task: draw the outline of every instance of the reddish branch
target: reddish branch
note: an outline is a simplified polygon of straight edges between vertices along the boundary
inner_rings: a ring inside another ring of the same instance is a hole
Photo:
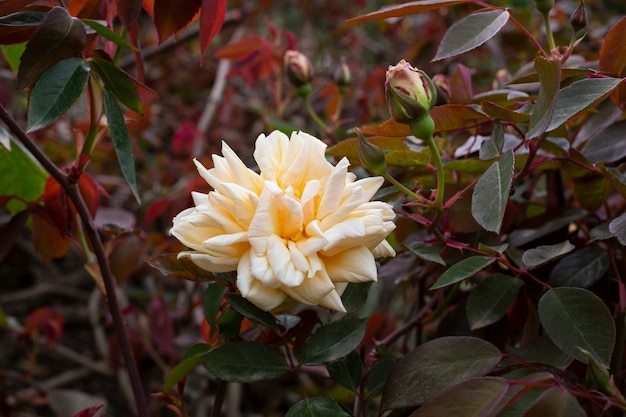
[[[150,417],[146,398],[127,334],[124,320],[121,313],[115,289],[115,285],[113,277],[104,248],[93,219],[80,193],[76,182],[69,182],[66,174],[55,165],[36,145],[19,125],[8,113],[5,107],[0,102],[0,118],[14,135],[30,152],[44,168],[62,187],[75,206],[84,226],[84,231],[92,245],[101,273],[105,286],[108,304],[124,361],[128,372],[139,417]]]

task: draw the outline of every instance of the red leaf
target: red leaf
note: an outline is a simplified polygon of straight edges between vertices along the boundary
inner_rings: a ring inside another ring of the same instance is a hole
[[[41,1],[29,0],[4,0],[0,2],[0,16],[4,16],[21,11],[27,6],[31,5],[33,2],[38,4],[42,3]]]
[[[223,59],[239,60],[228,75],[240,75],[250,85],[254,84],[274,73],[278,73],[279,68],[282,63],[282,53],[267,39],[257,36],[251,36],[242,39],[235,43],[226,46],[220,49],[217,53],[218,58]]]
[[[83,172],[78,180],[78,184],[79,190],[87,206],[92,217],[95,217],[97,211],[99,206],[100,195],[103,191],[102,189],[87,172]]]
[[[167,198],[157,199],[158,200],[153,201],[147,209],[142,223],[147,230],[161,215],[163,215],[171,204],[171,200]]]
[[[104,404],[100,404],[102,405],[98,405],[87,408],[82,410],[73,416],[74,417],[94,417],[99,414],[100,410],[104,407]]]
[[[190,121],[185,121],[179,126],[172,139],[172,150],[176,155],[187,156],[191,153],[194,145],[195,138],[202,135],[202,132],[197,128],[196,124]]]
[[[196,19],[200,10],[201,0],[188,0],[184,1],[172,0],[155,0],[154,5],[154,18],[160,42],[164,41],[172,35],[177,34]]]
[[[69,201],[67,195],[57,181],[52,177],[48,177],[46,181],[42,198],[44,204],[43,209],[49,220],[58,228],[60,233],[65,236],[69,236],[75,213],[74,207]]]
[[[226,0],[202,0],[201,4],[200,19],[200,39],[201,55],[203,55],[213,39],[220,29],[224,21],[226,13]]]
[[[104,11],[100,4],[102,4],[101,0],[70,0],[66,5],[69,13],[73,16],[81,18],[90,19],[104,19]]]
[[[72,17],[63,7],[55,7],[48,12],[27,44],[22,55],[18,73],[17,88],[22,89],[32,86],[43,73],[50,67],[61,60],[78,55],[86,44],[86,34],[83,23]]]
[[[394,6],[386,7],[383,9],[353,18],[348,20],[348,22],[358,22],[367,20],[384,19],[395,17],[402,17],[450,6],[466,3],[474,3],[470,0],[423,0],[421,1],[416,1]]]
[[[626,17],[623,17],[620,21],[613,26],[608,32],[600,49],[599,62],[599,69],[618,77],[622,77],[626,75]],[[611,95],[611,99],[619,106],[623,109],[626,104],[626,85],[623,81],[614,91]]]
[[[118,16],[123,24],[126,28],[130,28],[136,24],[140,14],[142,6],[142,0],[116,0],[117,10]]]
[[[24,334],[31,336],[39,334],[43,334],[46,339],[48,347],[53,346],[61,336],[64,322],[63,315],[58,311],[49,307],[40,307],[29,314],[25,321],[24,330]]]
[[[43,258],[46,263],[52,259],[59,258],[65,255],[70,246],[70,238],[65,234],[61,233],[60,229],[53,222],[41,206],[35,206],[31,208],[32,228],[32,236],[33,244],[36,250]]]

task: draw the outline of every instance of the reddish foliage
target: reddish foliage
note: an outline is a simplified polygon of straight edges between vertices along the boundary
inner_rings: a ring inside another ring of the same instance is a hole
[[[102,405],[93,406],[82,410],[73,416],[74,417],[94,417],[99,414],[100,414],[100,412],[104,406],[104,404],[100,404]]]
[[[58,311],[49,307],[40,307],[29,314],[25,322],[23,333],[24,334],[32,337],[41,334],[46,340],[48,348],[49,347],[55,344],[60,337],[62,333],[64,321],[63,315]]]

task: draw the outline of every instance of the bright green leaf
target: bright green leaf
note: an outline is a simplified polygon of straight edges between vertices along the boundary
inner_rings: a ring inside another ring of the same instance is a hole
[[[201,357],[201,362],[204,367],[218,378],[227,381],[244,383],[277,378],[285,373],[288,369],[285,359],[278,351],[262,344],[248,341],[239,341],[222,345],[212,350]]]
[[[575,397],[571,395],[568,391],[559,387],[553,387],[548,389],[538,397],[523,417],[586,417],[587,415],[578,402]]]
[[[560,75],[560,66],[557,62],[540,57],[535,59],[535,68],[539,74],[540,82],[540,89],[538,97],[533,109],[526,138],[531,139],[535,138],[546,132],[551,122],[559,93]]]
[[[108,91],[104,91],[104,107],[112,140],[121,169],[123,175],[130,187],[138,203],[140,199],[137,189],[135,174],[134,156],[133,156],[131,139],[124,119],[124,115],[113,96]]]
[[[48,175],[38,163],[28,154],[27,154],[17,142],[13,142],[10,150],[3,146],[0,146],[0,195],[9,196],[16,196],[28,202],[36,201],[42,194]],[[7,207],[10,213],[14,214],[23,210],[27,207],[24,202],[13,199],[7,203]]]
[[[358,347],[364,337],[367,323],[367,319],[347,319],[334,322],[319,328],[307,339],[304,345],[297,355],[298,359],[302,364],[309,365],[316,365],[342,358]]]
[[[77,58],[68,58],[55,64],[43,73],[36,83],[31,93],[28,115],[28,132],[40,129],[52,123],[67,112],[82,93],[87,83],[89,75],[89,65],[84,61]]]
[[[444,287],[463,280],[472,276],[495,261],[495,257],[481,256],[471,256],[473,257],[466,258],[455,264],[443,273],[436,282],[430,289],[432,290]]]
[[[575,287],[588,288],[604,276],[610,265],[610,260],[606,251],[596,247],[586,247],[567,256],[557,263],[551,271],[548,283],[553,286],[558,287]]]
[[[286,417],[350,417],[350,414],[345,411],[334,399],[327,397],[312,397],[300,401],[290,408],[285,416]]]
[[[575,246],[568,241],[565,241],[559,244],[539,246],[525,251],[522,257],[522,261],[527,268],[534,268],[543,265],[574,250]]]
[[[490,377],[476,378],[465,381],[451,388],[437,397],[433,398],[422,405],[419,409],[412,413],[409,417],[484,417],[497,415],[498,411],[504,408],[507,402],[507,394],[511,387],[508,381],[504,378]]]
[[[19,43],[21,44],[4,45],[0,45],[0,49],[2,52],[6,61],[9,65],[14,73],[18,73],[20,58],[24,51],[27,43]]]
[[[615,324],[607,307],[597,296],[587,290],[579,288],[562,287],[550,290],[543,295],[539,302],[538,311],[540,320],[547,333],[557,346],[565,352],[583,362],[587,361],[586,356],[581,352],[580,348],[584,349],[594,356],[598,362],[606,365],[610,363],[615,341]]]
[[[116,33],[107,27],[96,20],[86,19],[81,19],[82,22],[103,37],[117,45],[131,50],[136,51],[137,49]]]
[[[483,376],[492,370],[501,360],[501,353],[496,347],[484,340],[472,337],[444,337],[432,340],[421,345],[401,359],[396,365],[387,379],[383,392],[382,405],[383,410],[411,407],[422,404],[453,386],[470,378]]]
[[[89,62],[93,70],[98,76],[102,82],[105,90],[112,95],[121,103],[137,113],[141,113],[142,109],[141,101],[135,85],[130,76],[114,64],[106,60],[98,58],[91,58]]]
[[[434,262],[439,264],[443,266],[447,266],[445,262],[441,256],[440,253],[442,249],[440,245],[432,243],[428,244],[421,242],[415,242],[405,245],[409,250],[420,258],[426,261],[430,262]]]
[[[222,303],[224,295],[226,294],[227,290],[225,286],[214,283],[209,283],[204,293],[203,298],[203,309],[205,318],[211,326],[215,326],[215,319],[218,311]]]
[[[233,308],[242,315],[257,323],[274,330],[278,330],[278,325],[273,315],[266,311],[262,310],[239,294],[230,293],[226,295],[228,301]]]
[[[507,22],[510,15],[505,9],[496,9],[498,10],[482,11],[473,13],[462,19],[454,23],[445,34],[432,61],[436,61],[458,55],[476,48],[495,36]]]
[[[609,94],[622,80],[618,78],[586,78],[588,79],[579,80],[564,88],[560,92],[554,110],[551,121],[547,129],[549,131],[555,129],[572,117],[589,106],[602,97]]]
[[[467,316],[472,330],[484,327],[496,322],[504,315],[515,299],[523,283],[521,279],[497,273],[488,277],[475,288],[471,292],[468,298],[467,305]]]
[[[202,357],[212,348],[211,345],[205,344],[197,344],[189,348],[188,354],[185,359],[170,370],[165,380],[163,388],[163,392],[167,392],[175,385],[190,373],[200,362]],[[193,354],[189,356],[189,352],[193,352]]]
[[[507,151],[499,160],[494,162],[481,177],[475,187],[472,197],[472,206],[471,210],[474,218],[485,230],[499,233],[501,228],[510,193],[514,170],[514,157],[512,151]]]

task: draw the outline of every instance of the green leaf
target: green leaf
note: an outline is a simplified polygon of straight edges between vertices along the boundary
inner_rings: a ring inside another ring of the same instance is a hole
[[[575,246],[568,241],[565,241],[561,243],[552,245],[543,245],[525,251],[522,257],[522,261],[527,268],[534,268],[543,265],[574,250]]]
[[[483,256],[473,256],[462,260],[451,267],[442,274],[433,286],[430,287],[431,290],[441,288],[463,280],[472,276],[495,261],[495,257]]]
[[[509,237],[509,243],[515,247],[520,247],[534,240],[548,235],[584,217],[588,213],[584,210],[576,207],[567,210],[552,220],[545,222],[539,228],[533,229],[518,229],[512,232]]]
[[[532,139],[537,137],[546,132],[551,122],[559,93],[560,75],[560,66],[557,62],[540,57],[535,59],[535,68],[539,74],[540,82],[540,88],[538,98],[533,108],[526,139]]]
[[[363,365],[359,355],[355,352],[351,352],[349,355],[342,359],[331,363],[326,366],[330,376],[334,381],[351,391],[356,392],[361,382],[362,372]]]
[[[581,152],[590,162],[595,163],[601,162],[608,163],[618,161],[626,156],[626,148],[624,145],[623,133],[626,128],[626,121],[620,121],[604,129],[599,133],[590,138]]]
[[[43,73],[35,85],[31,93],[28,115],[28,132],[40,129],[52,123],[67,112],[82,93],[87,83],[89,75],[89,67],[85,61],[75,58],[68,58],[55,64]]]
[[[348,319],[334,322],[319,328],[307,339],[304,345],[297,355],[299,362],[305,365],[316,365],[335,360],[344,357],[359,346],[365,334],[367,323],[367,319]]]
[[[607,167],[602,163],[595,164],[600,170],[603,175],[608,179],[610,183],[616,190],[621,196],[626,198],[626,175],[620,171],[617,167]]]
[[[611,221],[609,225],[609,232],[613,234],[618,240],[622,245],[626,246],[626,214],[623,214]]]
[[[366,304],[369,295],[369,291],[373,283],[371,282],[366,282],[364,283],[360,282],[358,283],[348,283],[347,287],[341,296],[341,299],[347,312],[355,312],[357,311]]]
[[[239,341],[222,345],[212,350],[201,358],[201,362],[204,367],[218,378],[227,381],[244,383],[277,378],[285,373],[288,369],[285,359],[278,351],[262,344],[248,341]]]
[[[98,76],[102,82],[105,90],[113,95],[117,100],[130,109],[140,114],[142,110],[141,100],[134,83],[128,74],[119,68],[113,63],[103,59],[97,58],[91,58],[89,62],[93,70]]]
[[[23,11],[14,13],[4,16],[0,17],[0,25],[7,26],[14,26],[21,27],[36,26],[40,24],[46,15],[48,13],[41,11]]]
[[[530,114],[525,113],[518,111],[514,111],[504,107],[498,105],[489,101],[484,101],[480,104],[483,111],[491,117],[497,120],[508,121],[519,123],[528,123],[530,119]]]
[[[472,330],[484,327],[496,322],[502,318],[515,299],[523,283],[521,279],[497,273],[488,277],[475,288],[471,292],[468,298],[467,305],[467,316]]]
[[[588,288],[604,276],[610,265],[610,260],[606,251],[596,247],[586,247],[567,256],[557,263],[551,271],[548,283],[552,286],[559,287],[575,287]]]
[[[97,20],[85,19],[80,19],[83,23],[92,29],[101,36],[119,46],[135,51],[139,50],[130,44],[124,39],[106,26],[102,24]]]
[[[495,121],[493,124],[493,129],[490,137],[482,142],[480,147],[479,154],[479,159],[483,161],[488,161],[500,157],[501,155],[504,143],[504,129],[501,123]]]
[[[222,303],[223,298],[227,291],[227,289],[225,286],[214,283],[209,283],[204,293],[203,298],[203,307],[204,315],[208,323],[213,327],[215,327],[215,319],[218,311]]]
[[[507,353],[513,356],[529,363],[533,363],[544,364],[562,370],[566,369],[573,362],[573,357],[559,349],[547,335],[544,334],[521,347],[511,346],[507,347]]]
[[[191,346],[188,351],[184,360],[171,369],[165,380],[163,388],[163,392],[167,392],[186,376],[201,362],[201,358],[212,348],[211,345],[201,343]]]
[[[492,370],[501,361],[501,353],[497,348],[488,342],[478,338],[464,337],[444,337],[432,340],[421,345],[401,359],[394,368],[388,378],[384,388],[381,406],[382,410],[412,407],[422,404],[453,386],[474,377],[483,376]]]
[[[447,391],[423,404],[420,408],[410,415],[410,417],[485,417],[498,415],[498,412],[504,408],[508,400],[507,393],[509,393],[511,386],[507,380],[503,378],[491,377],[484,377],[467,380],[451,388]]]
[[[67,58],[74,57],[80,53],[86,44],[86,35],[83,24],[78,20],[74,18],[62,7],[54,7],[48,12],[27,44],[21,59],[17,79],[17,88],[22,89],[32,86],[47,69],[56,63]]]
[[[215,280],[214,274],[198,267],[187,257],[182,257],[178,259],[177,254],[164,254],[152,258],[147,261],[149,265],[160,271],[164,275],[192,281],[197,281],[206,282]]]
[[[587,290],[579,288],[562,287],[550,290],[543,295],[538,304],[538,312],[541,323],[550,337],[560,349],[582,362],[587,362],[586,356],[581,352],[580,348],[587,350],[599,362],[605,365],[609,364],[615,342],[615,324],[607,307],[597,296]]]
[[[334,399],[327,397],[312,397],[300,401],[290,408],[284,417],[351,417]]]
[[[398,358],[386,358],[375,363],[371,368],[368,376],[367,385],[367,391],[369,395],[375,395],[381,393],[388,378],[392,370],[399,360]]]
[[[609,94],[622,80],[618,78],[589,78],[577,81],[562,89],[559,93],[550,124],[546,131],[554,130],[579,112],[585,109],[599,99]]]
[[[384,137],[372,137],[367,139],[367,141],[379,148],[385,153],[385,163],[398,166],[407,166],[426,165],[430,160],[430,154],[427,152],[420,152],[412,151],[401,139]],[[344,140],[333,146],[327,149],[326,154],[330,156],[347,157],[352,164],[360,165],[358,150],[358,138],[350,138]]]
[[[42,195],[48,175],[29,153],[26,153],[17,142],[13,142],[10,150],[3,146],[0,146],[0,195],[5,196],[16,196],[27,202],[32,202],[38,199]],[[25,203],[16,199],[12,199],[6,206],[10,213],[14,214],[24,210],[27,207]]]
[[[575,398],[566,390],[559,387],[553,387],[548,389],[538,397],[524,415],[524,417],[586,417],[587,415]]]
[[[448,29],[443,38],[432,61],[436,61],[458,55],[476,48],[495,36],[507,22],[510,16],[507,10],[501,9],[496,10],[484,11],[475,12],[456,22]]]
[[[441,250],[441,246],[437,244],[428,244],[421,242],[415,242],[405,245],[409,250],[420,258],[426,261],[430,262],[434,262],[439,264],[443,266],[447,266],[440,254]]]
[[[499,160],[494,162],[480,178],[473,191],[471,212],[474,218],[485,230],[497,233],[500,233],[512,183],[514,168],[514,157],[512,151],[507,151]]]
[[[238,337],[241,329],[241,325],[243,318],[241,314],[235,310],[226,310],[216,319],[216,323],[218,327],[220,336],[226,340],[230,340],[234,339]]]
[[[18,73],[20,58],[24,51],[27,43],[19,43],[21,44],[5,45],[0,45],[0,49],[2,52],[6,61],[9,65],[14,73]]]
[[[239,294],[235,294],[231,293],[226,295],[227,299],[233,308],[242,315],[250,319],[255,322],[271,329],[278,330],[278,325],[274,316],[269,312],[262,310]]]
[[[104,107],[108,122],[109,128],[116,153],[121,169],[123,175],[130,187],[133,194],[138,202],[141,201],[137,190],[135,174],[134,156],[133,156],[131,140],[124,118],[124,115],[114,98],[108,91],[104,91]]]

